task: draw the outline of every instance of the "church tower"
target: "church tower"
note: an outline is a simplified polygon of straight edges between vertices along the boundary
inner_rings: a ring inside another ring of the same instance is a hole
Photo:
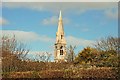
[[[54,54],[54,58],[55,62],[64,61],[66,61],[65,57],[66,59],[66,43],[64,31],[63,26],[62,15],[60,10],[58,25],[58,31],[56,33],[56,40]]]

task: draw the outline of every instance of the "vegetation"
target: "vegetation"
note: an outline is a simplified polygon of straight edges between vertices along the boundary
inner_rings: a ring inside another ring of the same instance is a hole
[[[11,38],[6,36],[3,36],[1,41],[2,41],[0,48],[2,55],[2,69],[3,73],[2,74],[3,78],[82,78],[80,79],[87,78],[96,78],[94,79],[101,78],[108,78],[119,79],[119,77],[120,73],[118,71],[120,70],[119,66],[120,68],[119,62],[120,64],[119,43],[118,45],[119,40],[118,38],[110,37],[102,39],[99,41],[97,41],[94,47],[86,47],[75,56],[75,52],[74,51],[76,47],[71,45],[68,48],[68,53],[67,58],[68,62],[57,62],[59,63],[54,62],[50,62],[50,60],[51,54],[47,52],[43,53],[43,55],[37,55],[36,54],[37,58],[33,60],[27,58],[26,56],[29,52],[29,50],[27,49],[25,49],[25,45],[22,43],[18,42],[15,38],[15,36]]]
[[[113,50],[107,51],[99,51],[94,48],[86,47],[88,48],[84,48],[78,55],[75,59],[75,63],[78,64],[78,63],[84,65],[85,64],[86,65],[87,64],[90,68],[90,66],[103,67],[118,67],[118,59],[119,61],[118,57],[119,57],[117,53]]]
[[[22,66],[21,62],[26,59],[26,56],[29,51],[30,50],[27,50],[23,47],[25,47],[24,44],[17,42],[17,39],[16,41],[15,36],[11,38],[7,37],[8,36],[3,36],[2,39],[2,46],[0,47],[1,49],[0,48],[1,51],[0,52],[2,52],[2,71],[5,72],[18,71],[19,70],[18,67]]]
[[[76,49],[76,46],[74,46],[70,45],[67,49],[67,57],[66,57],[68,62],[73,62],[75,58],[75,54],[74,50]]]

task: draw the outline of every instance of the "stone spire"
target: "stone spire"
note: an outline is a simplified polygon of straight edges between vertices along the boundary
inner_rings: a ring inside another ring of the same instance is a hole
[[[66,39],[65,41],[64,34],[63,23],[61,9],[60,11],[58,24],[58,30],[56,34],[57,38],[56,36],[56,43],[58,43],[58,42],[66,44]]]
[[[60,34],[64,35],[63,23],[62,18],[62,14],[60,9],[59,19],[58,26],[58,30],[57,35],[61,35]]]
[[[60,9],[59,20],[62,20],[62,16],[61,11]]]
[[[56,62],[61,61],[66,61],[66,43],[64,31],[63,26],[62,14],[60,10],[58,25],[58,31],[56,33],[56,40],[54,54],[54,59]]]

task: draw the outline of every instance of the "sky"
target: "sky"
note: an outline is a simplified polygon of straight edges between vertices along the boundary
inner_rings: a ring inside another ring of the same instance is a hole
[[[76,54],[80,51],[86,46],[90,46],[95,43],[95,41],[108,36],[113,36],[117,37],[118,35],[118,3],[116,2],[68,2],[20,2],[8,2],[5,0],[6,2],[3,2],[1,7],[2,11],[0,18],[0,32],[2,32],[2,35],[0,35],[0,36],[5,35],[12,36],[10,35],[15,35],[17,40],[26,44],[26,48],[30,49],[29,57],[31,58],[35,57],[36,54],[40,54],[43,52],[50,52],[52,55],[54,52],[54,46],[58,24],[59,12],[61,9],[62,13],[63,23],[65,35],[65,37],[67,41],[67,46],[72,45],[77,47],[75,50]]]

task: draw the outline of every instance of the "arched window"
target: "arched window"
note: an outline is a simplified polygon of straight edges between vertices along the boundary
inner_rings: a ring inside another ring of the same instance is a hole
[[[64,47],[62,46],[59,48],[62,49]]]
[[[63,50],[60,50],[60,55],[63,55]]]

